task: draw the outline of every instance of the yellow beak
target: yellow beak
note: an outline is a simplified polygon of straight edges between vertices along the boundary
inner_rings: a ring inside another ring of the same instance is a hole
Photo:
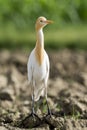
[[[50,20],[49,20],[44,21],[48,24],[50,24],[54,22]]]

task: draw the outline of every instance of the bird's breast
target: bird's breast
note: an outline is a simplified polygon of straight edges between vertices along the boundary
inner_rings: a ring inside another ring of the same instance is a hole
[[[47,70],[46,69],[46,62],[44,57],[42,64],[41,62],[41,65],[38,63],[36,58],[35,58],[33,66],[34,70],[33,71],[33,77],[36,81],[40,81],[44,79],[45,79],[47,71],[46,73]]]
[[[34,69],[34,78],[37,80],[43,80],[46,76],[46,66],[44,62],[40,67],[37,63]]]
[[[40,47],[36,47],[35,50],[35,54],[36,60],[39,65],[40,66],[41,66],[44,60],[44,49]]]

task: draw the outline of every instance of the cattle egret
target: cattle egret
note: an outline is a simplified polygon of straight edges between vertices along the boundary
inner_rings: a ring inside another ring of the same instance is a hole
[[[47,18],[40,16],[42,17],[39,17],[36,21],[35,27],[36,31],[36,43],[35,47],[30,54],[28,61],[27,67],[28,69],[28,75],[29,85],[31,86],[32,102],[32,114],[35,115],[36,115],[34,109],[34,102],[39,100],[40,96],[44,96],[46,99],[48,110],[49,115],[50,113],[50,111],[47,100],[47,83],[49,75],[49,59],[47,54],[44,48],[44,40],[43,27],[44,27],[48,24],[52,23],[52,21],[50,20],[45,19]]]

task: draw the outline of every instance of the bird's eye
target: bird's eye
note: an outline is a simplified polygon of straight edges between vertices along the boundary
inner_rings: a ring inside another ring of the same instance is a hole
[[[40,20],[41,23],[44,21]]]

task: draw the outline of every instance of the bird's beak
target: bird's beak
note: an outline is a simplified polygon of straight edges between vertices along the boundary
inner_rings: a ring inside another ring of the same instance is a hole
[[[46,22],[45,20],[46,24],[50,24],[54,22],[50,20],[46,20]]]

